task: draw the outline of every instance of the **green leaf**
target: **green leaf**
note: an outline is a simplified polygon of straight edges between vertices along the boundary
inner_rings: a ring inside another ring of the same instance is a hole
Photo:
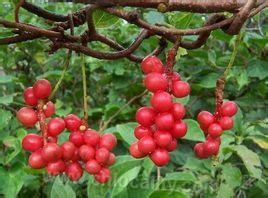
[[[246,71],[244,70],[242,70],[239,75],[236,76],[236,79],[238,84],[238,88],[239,90],[244,87],[244,86],[248,84],[248,75]]]
[[[251,139],[262,148],[264,149],[268,149],[268,137],[264,135],[255,135],[247,137],[247,138]]]
[[[14,77],[9,75],[0,75],[0,84],[4,84],[12,82],[14,79]]]
[[[268,77],[268,66],[267,68],[268,63],[267,61],[263,61],[258,59],[259,60],[251,60],[249,63],[248,69],[248,73],[249,77],[256,77],[260,79],[258,80],[262,80],[267,77]]]
[[[137,125],[137,123],[132,122],[128,122],[130,123],[116,125],[116,130],[119,135],[121,139],[129,145],[131,145],[135,140],[136,142],[136,139],[133,134],[134,130],[134,129]]]
[[[118,18],[113,15],[110,14],[102,10],[98,9],[94,11],[93,16],[94,23],[96,28],[107,28],[111,26],[115,26],[116,24],[119,20]]]
[[[17,138],[12,136],[7,136],[9,137],[4,138],[3,143],[8,149],[8,152],[6,152],[5,159],[5,164],[7,164],[12,160],[19,154],[21,150],[21,146],[20,142]]]
[[[216,86],[216,82],[219,76],[217,73],[210,73],[202,77],[201,81],[197,84],[201,87],[206,88],[215,88]]]
[[[10,95],[1,96],[0,99],[0,104],[8,105],[12,103],[14,98],[14,94],[10,94]]]
[[[7,110],[0,109],[0,116],[1,114],[0,119],[0,129],[2,129],[6,127],[7,127],[7,125],[12,117],[12,115],[10,111],[5,111]]]
[[[192,172],[188,172],[184,171],[185,172],[178,172],[170,173],[166,174],[165,179],[164,177],[164,181],[169,180],[181,181],[192,182],[196,182],[197,178],[195,176]]]
[[[221,182],[218,193],[217,194],[217,198],[231,198],[235,197],[232,195],[234,194],[232,189],[228,184],[222,183]]]
[[[189,196],[187,196],[183,193],[181,191],[173,190],[157,190],[153,192],[150,196],[150,198],[186,198]]]
[[[158,23],[162,23],[162,25],[165,21],[164,15],[162,13],[155,11],[150,11],[144,14],[144,16],[145,20],[152,24]]]
[[[66,183],[65,185],[62,181],[61,182],[60,176],[57,176],[55,180],[54,181],[51,191],[50,196],[52,198],[75,198],[76,196],[75,192],[74,191],[70,185]]]
[[[252,177],[259,179],[261,179],[262,172],[261,167],[261,163],[258,155],[254,152],[246,147],[247,146],[241,145],[236,145],[236,146],[228,147],[233,151],[240,157],[249,173]]]
[[[185,139],[195,141],[204,141],[205,139],[204,134],[200,128],[199,127],[199,123],[198,125],[197,121],[190,119],[185,119],[184,121],[187,123],[188,129],[186,136],[182,139]]]
[[[240,171],[237,167],[234,167],[231,163],[227,163],[227,164],[222,165],[222,171],[221,178],[221,182],[228,184],[229,186],[230,187],[234,189],[236,187],[240,186],[242,181],[242,175]]]

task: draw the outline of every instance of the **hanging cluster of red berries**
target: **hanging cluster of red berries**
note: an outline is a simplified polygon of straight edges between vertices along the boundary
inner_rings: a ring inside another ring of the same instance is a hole
[[[55,112],[55,105],[50,101],[47,102],[52,90],[50,82],[44,79],[37,80],[33,86],[26,89],[23,95],[27,106],[20,109],[17,113],[18,120],[26,127],[32,127],[38,123],[43,134],[39,135],[32,133],[25,136],[22,141],[22,146],[24,150],[31,152],[28,160],[29,166],[35,169],[45,168],[49,174],[54,176],[63,173],[67,175],[70,180],[75,181],[79,180],[82,177],[84,168],[89,174],[95,175],[95,180],[101,183],[107,183],[111,176],[110,170],[107,168],[115,162],[115,155],[111,152],[117,143],[116,137],[111,134],[105,134],[102,136],[96,131],[87,127],[87,123],[80,119],[78,116],[71,114],[67,116],[63,119],[58,117],[50,118]],[[69,141],[67,141],[60,145],[57,142],[57,137],[66,129],[70,131]]]
[[[182,120],[186,113],[185,107],[180,103],[173,102],[173,96],[179,98],[187,96],[190,92],[190,87],[188,83],[181,80],[180,76],[177,72],[173,72],[171,68],[165,68],[160,60],[154,56],[149,56],[144,59],[141,64],[142,71],[146,74],[144,81],[145,87],[153,94],[150,101],[152,107],[143,107],[137,110],[135,118],[139,125],[135,129],[134,134],[138,141],[132,144],[129,149],[131,155],[136,158],[141,158],[149,155],[154,164],[158,166],[163,166],[169,163],[170,159],[169,153],[177,148],[177,140],[185,136],[187,129],[186,123]]]
[[[207,111],[201,111],[198,115],[197,119],[201,128],[206,136],[206,141],[195,145],[194,150],[196,156],[201,159],[207,158],[211,156],[216,155],[218,154],[221,141],[220,137],[224,131],[225,130],[229,130],[233,128],[234,122],[232,118],[237,112],[237,107],[235,103],[231,101],[227,101],[218,107],[215,114],[214,115]]]

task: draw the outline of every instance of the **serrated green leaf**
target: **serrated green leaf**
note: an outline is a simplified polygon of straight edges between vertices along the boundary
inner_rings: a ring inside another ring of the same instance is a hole
[[[53,198],[63,198],[61,197],[68,198],[75,198],[76,196],[75,192],[74,191],[71,187],[71,186],[66,183],[65,185],[62,181],[61,182],[60,176],[57,176],[55,180],[54,181],[50,194],[50,197]]]
[[[131,145],[135,140],[136,142],[136,138],[134,136],[134,129],[137,125],[137,123],[131,122],[129,122],[129,123],[117,125],[116,128],[116,130],[118,134],[123,141],[129,145]]]

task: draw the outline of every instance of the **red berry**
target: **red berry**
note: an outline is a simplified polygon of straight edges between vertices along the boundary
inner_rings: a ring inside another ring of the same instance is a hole
[[[95,175],[95,180],[99,182],[100,183],[106,183],[110,180],[111,174],[110,170],[106,168],[102,168],[99,172],[99,173]]]
[[[162,114],[158,114],[155,119],[155,123],[157,127],[158,130],[161,130],[168,131],[172,129],[174,125],[174,119],[172,114],[170,113],[160,113]]]
[[[47,161],[48,162],[50,162],[58,160],[62,157],[62,152],[61,148],[58,144],[54,143],[48,143],[43,147],[42,151],[42,155],[43,159]]]
[[[167,149],[167,151],[171,152],[175,150],[178,146],[177,140],[176,139],[172,139],[171,143],[170,144],[166,149]]]
[[[220,136],[221,136],[221,135],[223,131],[220,125],[216,123],[214,123],[210,125],[208,129],[208,133],[212,138],[216,138]]]
[[[65,123],[63,119],[56,117],[57,118],[53,118],[49,121],[48,126],[48,134],[51,136],[57,136],[64,131],[65,127]]]
[[[95,149],[92,147],[88,145],[82,145],[79,149],[79,155],[84,162],[85,160],[85,162],[89,160],[94,158],[95,153]]]
[[[64,142],[61,146],[63,155],[62,156],[63,159],[66,160],[71,160],[73,157],[76,150],[76,149],[75,145],[71,142],[69,141]]]
[[[163,131],[156,131],[154,134],[154,140],[155,142],[159,147],[166,148],[170,145],[172,141],[172,137],[169,132]]]
[[[173,72],[172,76],[171,77],[172,83],[176,83],[174,82],[179,81],[181,80],[180,74],[176,72]]]
[[[99,143],[100,138],[100,134],[96,131],[92,129],[89,129],[85,131],[84,136],[84,141],[85,143],[94,147]]]
[[[67,115],[64,119],[66,126],[67,129],[71,131],[73,131],[78,130],[82,123],[81,119],[77,116],[73,114],[68,114],[70,115]]]
[[[76,132],[72,132],[69,137],[69,140],[75,144],[75,146],[79,147],[84,144],[84,138],[82,133],[78,131],[74,131]]]
[[[209,157],[208,156],[204,150],[204,143],[197,143],[194,148],[194,152],[197,158],[202,159]]]
[[[236,114],[238,110],[237,106],[234,102],[230,101],[226,101],[228,102],[223,103],[221,107],[221,110],[222,116],[227,116],[231,117],[235,115]]]
[[[36,112],[31,108],[27,107],[24,107],[20,109],[17,113],[17,118],[24,126],[28,127],[32,127],[37,123],[38,119]]]
[[[208,127],[210,126],[204,126],[201,124],[199,124],[200,129],[204,132],[205,135],[209,134],[208,133]]]
[[[172,88],[172,93],[175,97],[180,98],[184,97],[190,94],[190,86],[187,82],[181,81],[176,81],[178,82],[174,82]]]
[[[221,143],[221,138],[220,137],[216,138],[213,138],[209,135],[207,135],[206,140],[209,141],[214,141],[218,142],[219,146]]]
[[[29,156],[28,163],[31,168],[36,169],[40,169],[45,167],[46,166],[46,162],[45,161],[42,157],[42,153],[41,149],[39,150],[38,150],[33,153]]]
[[[206,140],[204,143],[204,151],[207,155],[211,156],[209,155],[217,155],[219,150],[219,145],[220,145],[218,141],[216,140],[210,139],[212,140]]]
[[[129,148],[129,153],[135,158],[141,158],[145,156],[146,155],[142,153],[138,148],[138,142],[136,142],[132,144],[131,145]]]
[[[42,146],[43,148],[43,138],[40,136],[36,134],[28,134],[23,138],[22,143],[22,148],[27,151],[33,152],[39,150]]]
[[[163,65],[161,61],[155,56],[148,56],[144,58],[141,64],[142,71],[146,74],[154,72],[161,73],[163,72]]]
[[[46,103],[47,104],[43,106],[43,110],[46,117],[51,117],[55,112],[55,106],[53,102],[50,101]]]
[[[47,142],[50,143],[57,143],[57,139],[58,141],[57,137],[49,136],[47,138]]]
[[[156,147],[156,145],[153,138],[150,136],[146,136],[142,138],[138,141],[138,150],[145,154],[148,154],[154,151]]]
[[[218,122],[222,129],[225,130],[229,130],[233,128],[234,122],[233,124],[233,119],[231,117],[225,116],[221,118],[220,119]]]
[[[152,128],[150,127],[144,127],[140,125],[136,127],[134,131],[134,134],[137,139],[141,139],[143,137],[149,135],[147,136],[152,136],[153,134]]]
[[[214,122],[214,117],[210,112],[206,111],[202,111],[198,114],[197,119],[199,123],[200,124],[204,127],[208,127],[210,125]]]
[[[75,162],[81,160],[81,159],[79,155],[79,150],[77,147],[74,152],[74,154],[71,160],[71,161]]]
[[[51,93],[52,88],[50,82],[48,80],[44,79],[39,79],[41,80],[37,80],[34,84],[33,87],[34,95],[39,99],[44,99],[48,97]]]
[[[113,134],[108,133],[106,134],[105,134],[100,138],[99,147],[102,147],[108,149],[110,151],[112,151],[114,147],[115,147],[117,143],[117,139],[116,138]]]
[[[183,121],[179,121],[175,122],[175,123],[172,130],[171,131],[172,136],[177,139],[179,139],[185,136],[187,132],[187,124]]]
[[[170,159],[169,153],[166,150],[158,148],[158,149],[155,150],[150,156],[151,160],[153,161],[155,165],[160,167],[163,166],[167,165],[169,163]]]
[[[99,165],[99,163],[94,159],[90,159],[92,160],[87,161],[85,168],[88,173],[91,174],[97,174],[101,169],[101,165]]]
[[[172,102],[172,98],[170,94],[166,92],[162,91],[161,91],[154,93],[154,94],[151,99],[151,104],[153,108],[160,112],[165,112],[172,108],[173,103]]]
[[[171,111],[173,115],[175,120],[178,120],[183,119],[186,113],[186,109],[185,109],[184,105],[183,105],[180,103],[174,103],[171,109]]]
[[[109,158],[106,164],[106,166],[110,166],[114,164],[116,162],[116,158],[114,153],[110,153]]]
[[[25,103],[28,105],[32,106],[36,106],[38,103],[38,99],[34,94],[33,87],[28,87],[24,92],[23,96],[24,98]]]
[[[143,126],[148,127],[154,124],[154,120],[155,120],[156,113],[153,108],[147,107],[143,107],[137,110],[139,111],[136,112],[136,116],[135,117],[137,122]]]
[[[81,165],[77,162],[73,162],[75,163],[68,164],[66,167],[66,171],[65,169],[66,174],[71,181],[77,181],[81,178],[83,174],[83,170]]]
[[[61,160],[56,160],[58,161],[51,162],[47,164],[46,169],[48,173],[49,174],[55,176],[59,174],[64,172],[65,170],[65,163]]]
[[[147,89],[152,92],[162,91],[166,91],[168,87],[168,82],[166,78],[161,74],[153,72],[154,73],[147,74],[144,80],[144,84]]]
[[[102,164],[106,164],[106,163],[109,159],[109,157],[110,153],[108,149],[104,148],[98,148],[100,149],[96,150],[95,158],[98,163]]]

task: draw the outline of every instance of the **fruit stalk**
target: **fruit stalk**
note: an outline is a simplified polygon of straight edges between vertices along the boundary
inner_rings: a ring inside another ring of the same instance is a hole
[[[48,133],[47,130],[47,126],[46,117],[44,113],[44,109],[43,109],[45,104],[44,100],[39,100],[38,102],[37,109],[38,123],[39,121],[40,128],[44,142],[45,145],[47,142]]]

